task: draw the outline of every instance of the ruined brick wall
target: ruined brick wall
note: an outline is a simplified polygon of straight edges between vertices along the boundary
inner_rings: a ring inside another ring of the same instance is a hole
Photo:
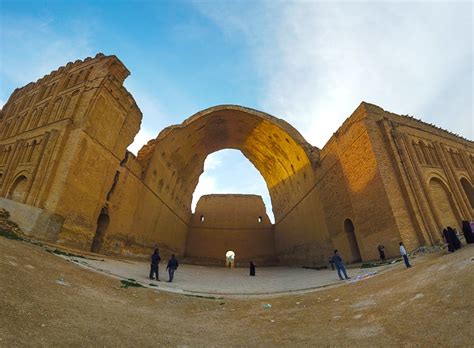
[[[398,241],[403,240],[409,249],[439,242],[442,228],[448,225],[459,228],[461,219],[474,220],[474,143],[414,119],[389,113],[374,105],[362,103],[331,138],[322,150],[313,147],[289,124],[268,114],[235,105],[216,106],[199,112],[178,125],[168,127],[141,149],[137,157],[125,150],[139,130],[141,113],[132,97],[122,85],[129,72],[116,57],[101,55],[70,63],[35,82],[15,90],[0,113],[0,195],[9,207],[21,207],[13,201],[38,208],[37,216],[54,216],[54,230],[41,234],[49,240],[86,250],[146,256],[154,247],[160,247],[167,253],[218,260],[229,242],[238,245],[239,256],[263,260],[279,259],[282,264],[315,265],[324,264],[334,248],[340,249],[346,261],[377,259],[377,244],[385,244],[388,256],[398,255]],[[267,183],[275,215],[275,225],[270,227],[259,203],[239,203],[226,199],[222,205],[201,206],[210,217],[215,213],[224,218],[202,225],[191,212],[191,200],[208,154],[226,148],[238,149],[252,162]],[[232,220],[236,210],[256,223],[254,215],[245,209],[247,205],[259,211],[265,222],[257,238],[245,220]],[[219,239],[215,228],[223,228],[227,239]]]
[[[116,57],[99,54],[94,58],[67,64],[36,82],[14,91],[2,111],[0,123],[0,158],[1,195],[48,211],[64,217],[65,221],[58,238],[58,242],[85,249],[89,248],[96,229],[97,218],[107,199],[107,195],[113,183],[116,170],[124,156],[127,147],[133,140],[141,122],[141,114],[132,97],[121,85],[129,72]]]
[[[265,211],[265,207],[261,196],[228,194],[228,195],[210,195],[202,196],[196,205],[196,210],[191,219],[186,246],[186,257],[196,262],[224,265],[226,251],[234,251],[236,255],[235,261],[237,265],[247,265],[251,259],[259,265],[275,264],[276,260],[273,227]]]
[[[473,198],[472,185],[474,181],[473,163],[474,155],[474,143],[450,133],[412,118],[401,116],[387,112],[376,106],[371,106],[369,112],[373,133],[372,140],[377,150],[378,159],[385,183],[402,238],[408,246],[412,248],[421,244],[433,244],[442,241],[442,229],[449,225],[460,229],[461,220],[474,220],[474,208],[471,202]]]
[[[474,149],[473,143],[420,121],[389,113],[374,105],[362,103],[356,111],[349,117],[321,151],[321,166],[317,170],[318,188],[324,208],[327,225],[335,248],[339,248],[348,261],[363,258],[363,260],[378,259],[377,244],[384,244],[389,257],[398,255],[398,242],[402,240],[410,251],[421,245],[435,244],[441,242],[441,230],[448,225],[459,228],[461,219],[470,220],[474,218],[473,209],[469,198],[472,194],[472,161]],[[347,219],[353,224],[353,238],[347,230]]]

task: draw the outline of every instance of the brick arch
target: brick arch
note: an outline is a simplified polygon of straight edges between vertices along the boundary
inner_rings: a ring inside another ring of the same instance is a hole
[[[470,209],[473,210],[474,210],[474,188],[472,184],[466,177],[462,176],[459,179],[464,192],[467,198],[470,205]]]
[[[9,188],[7,198],[22,203],[24,203],[28,194],[28,184],[29,180],[26,172],[22,172],[17,174],[15,178],[11,183]]]
[[[177,194],[183,198],[184,205],[190,208],[193,193],[203,171],[204,161],[209,154],[224,149],[238,149],[255,166],[266,182],[272,201],[276,222],[284,216],[314,185],[314,167],[319,159],[319,149],[312,146],[287,122],[262,112],[236,105],[222,105],[203,110],[188,118],[181,124],[166,128],[157,137],[142,148],[138,154],[138,159],[145,169],[145,180],[154,181],[149,184],[157,189],[161,178],[177,189],[170,191],[173,195]],[[186,183],[183,188],[174,183],[178,181]],[[154,173],[159,173],[158,177],[152,178]]]
[[[439,228],[438,234],[440,234],[441,229],[447,226],[455,227],[459,228],[460,217],[456,209],[456,205],[453,200],[451,191],[449,190],[449,186],[444,179],[437,175],[433,175],[428,180],[428,185],[434,208],[435,216],[438,222]]]

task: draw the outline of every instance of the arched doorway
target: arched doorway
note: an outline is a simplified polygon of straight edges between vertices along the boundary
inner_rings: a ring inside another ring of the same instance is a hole
[[[234,268],[235,262],[235,252],[231,250],[227,251],[225,256],[226,258],[226,267],[229,268]]]
[[[8,195],[7,197],[12,200],[20,203],[24,203],[28,192],[27,191],[27,180],[26,176],[22,175],[18,176],[20,177],[17,177],[11,186],[9,190]]]
[[[429,180],[429,187],[436,215],[438,220],[441,225],[436,237],[441,239],[441,230],[447,226],[455,227],[459,228],[459,224],[456,212],[452,201],[451,194],[448,188],[439,178],[434,177]]]
[[[352,262],[357,262],[361,261],[361,256],[360,251],[356,237],[355,233],[355,229],[353,223],[351,219],[346,219],[344,222],[344,230],[346,235],[350,250],[352,258]]]
[[[100,251],[101,250],[105,234],[110,221],[107,208],[103,207],[97,221],[97,226],[96,231],[91,247],[91,251],[96,253]]]
[[[460,182],[463,188],[468,200],[470,204],[471,209],[474,209],[474,188],[466,178],[462,177],[460,180]]]

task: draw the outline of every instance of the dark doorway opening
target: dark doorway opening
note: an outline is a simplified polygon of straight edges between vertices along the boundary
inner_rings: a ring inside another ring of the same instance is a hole
[[[351,220],[347,218],[344,222],[344,228],[347,238],[352,256],[352,262],[357,262],[361,261],[361,256],[355,233],[355,229],[353,224]]]
[[[101,250],[105,234],[106,231],[109,224],[110,220],[108,213],[108,209],[106,207],[102,208],[102,209],[97,221],[97,226],[96,231],[91,247],[91,251],[97,253]]]

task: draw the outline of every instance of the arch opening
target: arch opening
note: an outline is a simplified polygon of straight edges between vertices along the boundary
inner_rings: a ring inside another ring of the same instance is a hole
[[[353,223],[351,219],[346,219],[344,222],[344,231],[346,235],[349,246],[349,250],[351,254],[351,258],[353,262],[358,262],[362,260],[361,257],[360,251],[355,233],[355,229]]]
[[[201,196],[211,194],[254,194],[262,197],[265,205],[267,215],[271,222],[274,222],[271,200],[267,186],[261,175],[247,158],[238,150],[232,149],[223,149],[208,155],[204,163],[204,170],[200,177],[197,185],[194,191],[193,196],[191,209],[194,214],[197,203]],[[256,219],[260,224],[263,220],[262,216],[256,215]],[[204,221],[203,216],[200,221]]]
[[[234,268],[235,264],[235,252],[231,250],[230,250],[225,253],[226,264],[225,262],[226,267],[230,268]]]
[[[182,124],[168,127],[139,151],[138,159],[146,171],[147,180],[151,186],[158,188],[160,179],[170,182],[169,186],[164,187],[161,193],[164,199],[174,201],[184,215],[191,212],[193,193],[204,170],[204,163],[208,155],[224,149],[238,150],[252,163],[266,183],[276,224],[287,215],[314,185],[314,174],[313,167],[319,159],[319,149],[312,146],[290,125],[284,121],[259,111],[234,105],[221,105],[204,110],[185,120]],[[160,174],[153,177],[153,170]]]
[[[474,189],[473,187],[467,179],[463,177],[463,178],[460,179],[460,182],[463,188],[465,194],[470,204],[471,209],[474,209]]]
[[[96,252],[97,254],[101,250],[106,232],[110,222],[110,217],[109,217],[107,208],[103,207],[97,221],[96,233],[95,234],[91,247],[91,252]]]
[[[28,181],[25,175],[19,175],[21,176],[17,177],[11,186],[8,192],[7,198],[20,203],[24,203],[27,195],[28,193],[28,189],[27,185]]]
[[[452,201],[451,194],[447,186],[437,177],[434,177],[429,180],[429,188],[432,199],[436,204],[434,203],[435,213],[440,224],[440,231],[434,236],[434,240],[438,239],[442,240],[441,230],[447,226],[459,228],[459,224],[458,219],[456,216],[457,215],[453,207]]]

